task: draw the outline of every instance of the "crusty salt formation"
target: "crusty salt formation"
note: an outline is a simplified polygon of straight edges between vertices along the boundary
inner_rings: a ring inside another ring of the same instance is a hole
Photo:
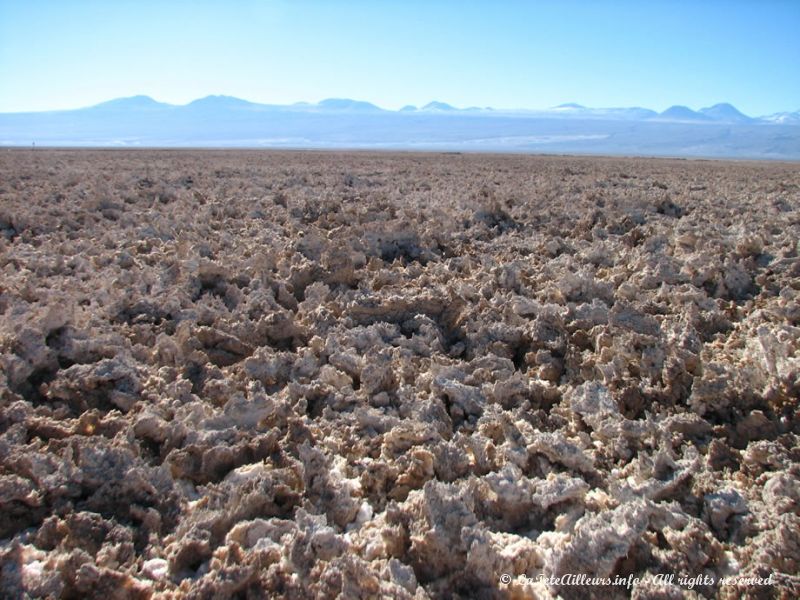
[[[2,597],[205,598],[556,598],[791,598],[800,592],[800,350],[800,172],[794,164],[551,157],[219,151],[38,151],[4,151],[0,157],[0,576]],[[572,574],[638,578],[632,588],[555,585],[540,578]],[[771,587],[717,583],[729,575],[774,577]],[[716,581],[688,589],[677,580],[700,576]],[[651,578],[674,573],[674,583]]]

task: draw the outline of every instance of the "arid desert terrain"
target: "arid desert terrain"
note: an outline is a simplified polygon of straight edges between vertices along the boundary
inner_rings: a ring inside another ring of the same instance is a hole
[[[800,172],[799,164],[561,157],[232,151],[0,150],[0,598],[343,598],[796,598],[800,593]],[[563,583],[572,574],[634,581],[630,586]],[[770,585],[719,582],[732,575],[772,579]]]

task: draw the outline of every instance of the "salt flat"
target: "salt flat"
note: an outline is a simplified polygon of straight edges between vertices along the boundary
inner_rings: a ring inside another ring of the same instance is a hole
[[[702,584],[694,591],[718,597],[790,597],[798,591],[800,511],[800,300],[800,172],[796,164],[494,155],[150,150],[17,150],[0,152],[0,555],[2,596],[132,598],[465,597],[682,597],[676,585],[647,579],[647,574],[774,577],[774,587]],[[549,585],[536,576],[639,577],[634,589]]]

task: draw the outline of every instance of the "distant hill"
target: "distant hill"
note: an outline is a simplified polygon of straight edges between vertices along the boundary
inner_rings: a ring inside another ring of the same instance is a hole
[[[449,104],[442,102],[436,101],[432,101],[425,105],[419,110],[428,111],[440,111],[444,112],[457,111],[458,109]]]
[[[554,107],[548,111],[559,115],[576,116],[581,116],[593,118],[628,119],[644,119],[657,116],[657,112],[647,109],[638,107],[622,108],[591,108],[575,103],[566,103]]]
[[[709,107],[700,109],[700,113],[716,121],[741,122],[748,122],[754,120],[746,115],[745,115],[738,110],[732,105],[728,103],[719,103]]]
[[[792,112],[781,112],[766,116],[761,118],[763,121],[776,124],[800,124],[800,110]]]
[[[320,101],[317,105],[318,108],[329,110],[358,111],[366,111],[372,112],[384,110],[369,102],[338,98],[331,98]]]
[[[615,111],[619,111],[627,117],[630,118],[646,119],[658,116],[658,113],[655,111],[650,109],[639,107],[633,107],[629,108],[609,109]]]
[[[0,146],[24,145],[60,146],[266,147],[390,149],[641,155],[646,156],[688,156],[800,160],[800,111],[782,113],[753,119],[725,102],[696,111],[684,106],[674,106],[660,113],[641,107],[594,108],[570,102],[547,110],[471,108],[461,109],[437,100],[418,108],[408,105],[397,111],[387,110],[369,102],[345,98],[328,98],[315,104],[302,102],[289,105],[255,103],[231,96],[211,95],[183,105],[170,105],[142,95],[112,100],[90,107],[74,110],[0,114]]]
[[[173,105],[159,102],[148,96],[144,95],[137,95],[135,96],[115,99],[98,104],[83,110],[91,110],[95,109],[106,110],[145,110],[169,108]]]
[[[192,101],[184,107],[190,109],[201,109],[205,111],[218,111],[236,109],[252,109],[261,105],[244,100],[235,97],[222,95],[212,95]]]
[[[658,118],[667,120],[686,121],[708,121],[712,119],[708,116],[695,111],[685,106],[679,105],[673,105],[658,115]]]

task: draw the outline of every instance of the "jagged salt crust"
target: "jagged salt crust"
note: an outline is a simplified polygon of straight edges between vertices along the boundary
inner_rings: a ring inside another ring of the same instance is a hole
[[[206,598],[492,598],[668,598],[793,596],[800,592],[800,457],[798,403],[800,392],[800,174],[795,165],[575,158],[184,151],[35,151],[0,155],[0,593],[3,597]],[[662,572],[682,577],[774,574],[775,588],[702,585],[691,590],[646,579]],[[536,578],[574,573],[640,578],[632,590],[551,585]]]

